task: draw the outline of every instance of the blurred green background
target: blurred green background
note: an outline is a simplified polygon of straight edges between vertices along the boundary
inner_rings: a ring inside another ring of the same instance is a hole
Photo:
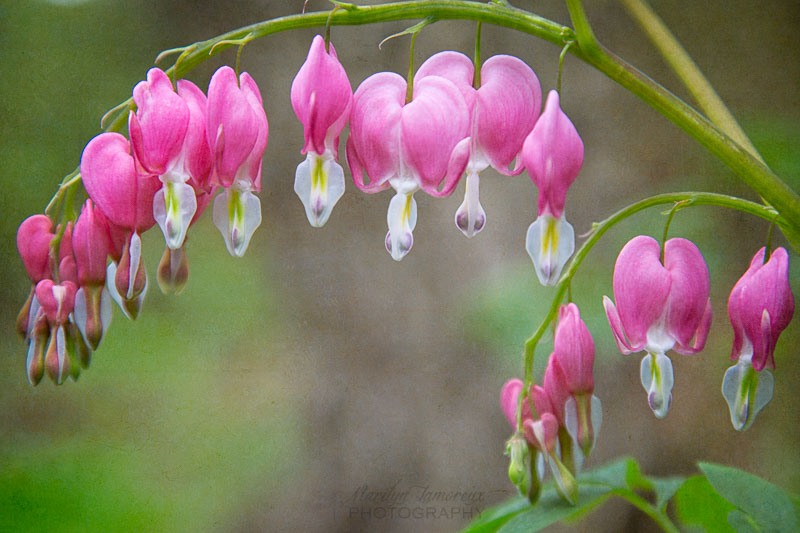
[[[0,249],[2,253],[0,324],[0,531],[453,531],[470,518],[384,520],[350,510],[358,488],[420,487],[481,492],[484,507],[512,495],[502,447],[510,432],[497,403],[502,382],[521,373],[520,348],[549,305],[553,290],[540,288],[523,246],[525,230],[534,219],[536,193],[527,177],[508,179],[489,171],[482,181],[488,228],[468,242],[451,222],[463,190],[442,201],[418,194],[419,216],[413,253],[396,265],[382,247],[389,193],[367,197],[350,185],[325,229],[311,229],[291,188],[303,132],[289,105],[289,87],[315,32],[307,29],[262,39],[247,46],[241,64],[260,84],[272,133],[264,161],[263,222],[243,260],[231,259],[208,216],[192,228],[188,248],[192,276],[183,295],[164,297],[153,281],[140,318],[133,324],[116,312],[110,331],[78,383],[29,385],[24,373],[25,345],[14,334],[13,321],[30,288],[14,245],[16,228],[25,217],[43,210],[62,176],[72,170],[105,111],[128,97],[161,50],[197,41],[254,21],[299,12],[303,1],[158,2],[141,0],[23,1],[0,3]],[[667,420],[654,420],[638,380],[639,356],[619,356],[602,312],[601,296],[611,293],[611,274],[618,249],[635,234],[660,235],[665,218],[656,209],[638,215],[611,231],[587,259],[573,285],[573,295],[597,342],[596,392],[604,404],[604,426],[589,466],[632,453],[650,474],[692,474],[699,459],[742,467],[791,491],[800,492],[798,320],[793,321],[778,344],[775,398],[744,435],[733,430],[719,389],[733,340],[726,314],[727,294],[767,235],[767,223],[709,206],[679,212],[670,234],[695,240],[710,265],[715,319],[706,350],[693,358],[675,355],[675,401]],[[800,190],[800,32],[797,2],[717,1],[695,5],[674,0],[652,2],[718,89],[774,170]],[[567,214],[578,235],[618,208],[650,194],[675,190],[709,190],[755,198],[734,175],[665,119],[601,75],[569,56],[565,63],[562,105],[584,138],[587,160],[567,200]],[[409,25],[393,23],[363,28],[333,28],[333,40],[354,87],[374,71],[407,69],[407,42],[398,38],[377,49],[380,39]],[[690,98],[616,2],[599,0],[586,6],[603,43],[684,97]],[[487,26],[484,30],[484,58],[499,52],[519,55],[536,70],[545,92],[555,85],[558,49],[527,36]],[[426,29],[417,40],[417,61],[441,49],[472,50],[474,23],[443,22]],[[589,517],[594,531],[652,530],[647,518],[621,503],[611,503]],[[215,67],[235,60],[230,50],[213,58],[188,76],[204,90]],[[164,243],[155,229],[144,237],[151,282]],[[512,2],[568,24],[561,2],[536,3]],[[797,255],[791,255],[791,283],[799,291]],[[537,353],[538,377],[549,352],[546,342]],[[311,0],[308,9],[327,9],[326,2]]]

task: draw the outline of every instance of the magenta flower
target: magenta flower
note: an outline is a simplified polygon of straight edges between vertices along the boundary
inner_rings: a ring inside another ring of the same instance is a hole
[[[22,222],[18,229],[16,238],[17,248],[28,276],[32,283],[28,298],[19,313],[16,322],[16,329],[23,338],[29,339],[32,332],[33,324],[39,304],[35,296],[35,285],[43,279],[50,279],[52,275],[50,248],[51,242],[55,235],[52,231],[52,222],[46,215],[38,214],[29,217]]]
[[[153,203],[153,216],[164,234],[168,248],[177,249],[182,245],[187,230],[197,208],[196,191],[188,182],[199,183],[207,182],[211,164],[211,154],[206,138],[206,98],[196,86],[187,80],[179,80],[177,94],[168,76],[158,68],[148,70],[147,80],[137,84],[133,91],[133,99],[137,107],[136,113],[129,113],[129,130],[133,154],[145,172],[158,176],[163,185],[155,195]]]
[[[347,159],[356,185],[365,192],[374,193],[392,187],[396,192],[390,203],[387,215],[388,231],[385,241],[386,248],[395,260],[401,260],[413,246],[413,230],[416,224],[417,208],[413,195],[420,188],[429,194],[439,197],[450,195],[466,166],[468,154],[466,150],[453,150],[459,142],[468,135],[469,110],[460,90],[454,83],[441,76],[417,74],[414,78],[412,100],[406,103],[407,85],[405,79],[394,73],[382,72],[369,77],[356,89],[350,120],[350,136],[347,142]],[[424,73],[424,63],[420,70]],[[365,172],[369,181],[365,181]]]
[[[111,321],[111,296],[105,286],[107,267],[107,259],[110,253],[111,244],[108,225],[101,211],[95,208],[91,200],[87,199],[72,233],[72,249],[76,263],[78,286],[73,314],[74,321],[84,339],[91,349],[96,350]]]
[[[794,300],[788,278],[788,253],[780,246],[771,253],[769,260],[765,262],[766,249],[762,248],[755,254],[748,269],[736,284],[731,292],[728,303],[729,318],[734,330],[734,337],[731,360],[738,362],[726,371],[721,391],[729,406],[732,424],[739,431],[747,429],[773,396],[774,378],[767,368],[774,369],[774,350],[779,336],[791,321],[794,309]]]
[[[26,367],[29,379],[34,386],[39,382],[45,370],[55,383],[62,384],[69,375],[78,371],[75,359],[74,339],[69,332],[69,316],[73,309],[77,286],[69,280],[57,285],[52,280],[46,279],[36,284],[36,297],[41,306],[41,311],[38,315],[34,336],[29,347]],[[43,347],[48,338],[46,353]]]
[[[550,360],[553,366],[555,388],[560,389],[555,397],[562,399],[567,396],[562,408],[564,427],[586,456],[590,454],[594,446],[596,436],[602,423],[602,406],[600,400],[593,394],[594,388],[593,376],[594,346],[592,336],[580,316],[578,308],[573,302],[559,309],[559,319],[554,338],[554,350]],[[545,374],[545,384],[547,384],[547,374]]]
[[[613,286],[616,305],[604,295],[604,305],[611,328],[620,351],[625,354],[646,350],[647,354],[641,363],[641,382],[647,392],[650,406],[657,418],[664,418],[670,407],[674,381],[672,363],[665,353],[671,349],[682,354],[693,354],[702,350],[711,324],[712,314],[709,292],[709,276],[707,267],[701,253],[692,242],[682,238],[669,239],[663,247],[664,264],[660,260],[661,248],[656,240],[648,236],[637,236],[625,245],[617,258],[613,279]]]
[[[126,237],[118,262],[109,263],[106,277],[115,281],[108,283],[108,289],[114,299],[129,318],[136,318],[147,289],[147,277],[142,258],[140,234],[154,225],[153,208],[154,195],[162,183],[154,176],[138,172],[128,141],[122,135],[115,133],[103,133],[92,139],[87,145],[82,155],[80,168],[83,182],[89,196],[111,225],[117,225]],[[116,258],[117,254],[112,245],[111,255]]]
[[[538,203],[538,219],[527,229],[526,248],[535,266],[538,278],[543,285],[555,285],[566,262],[574,251],[574,230],[563,215],[567,191],[577,176],[582,166],[584,154],[583,143],[572,123],[560,107],[558,91],[550,90],[544,111],[525,141],[522,150],[522,157],[524,165],[539,190]]]
[[[485,227],[486,215],[479,199],[479,173],[490,166],[502,174],[512,176],[521,173],[523,169],[519,155],[526,137],[531,131],[538,118],[541,106],[541,89],[538,79],[529,66],[516,57],[505,55],[494,56],[485,61],[480,68],[481,87],[476,90],[473,86],[474,65],[468,57],[458,52],[447,51],[433,55],[420,68],[416,76],[436,75],[444,77],[455,83],[461,91],[470,110],[469,138],[464,140],[458,150],[468,149],[469,157],[464,200],[456,212],[455,223],[468,238],[475,235]],[[516,157],[518,162],[513,170],[509,168]]]
[[[215,182],[226,190],[215,199],[213,210],[213,222],[222,234],[230,254],[239,258],[245,253],[253,233],[261,223],[261,204],[252,191],[260,192],[261,186],[262,157],[268,141],[268,123],[258,86],[248,73],[241,73],[237,82],[236,75],[231,67],[224,66],[217,70],[210,81],[208,93],[207,137],[214,161],[213,174]]]
[[[321,227],[326,223],[334,206],[344,193],[345,183],[342,167],[338,163],[338,148],[339,136],[349,117],[353,96],[353,92],[345,70],[338,59],[333,44],[326,50],[324,39],[318,34],[313,40],[306,60],[292,83],[291,92],[292,106],[299,120],[303,123],[305,143],[301,153],[307,154],[306,160],[297,167],[294,190],[303,203],[309,223],[315,227]]]

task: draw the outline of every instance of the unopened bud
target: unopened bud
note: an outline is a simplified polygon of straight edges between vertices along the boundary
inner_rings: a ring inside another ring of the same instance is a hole
[[[58,385],[62,384],[70,374],[71,368],[71,359],[69,356],[66,336],[64,326],[59,325],[51,328],[50,339],[44,361],[46,370],[51,379]]]
[[[188,280],[189,274],[189,266],[184,247],[173,249],[166,247],[158,266],[157,275],[158,284],[163,293],[167,294],[170,293],[179,294],[184,288]]]
[[[519,489],[521,494],[527,494],[530,488],[530,480],[529,455],[528,444],[522,435],[516,434],[507,442],[507,454],[510,458],[508,473],[510,481]]]
[[[31,306],[35,291],[35,287],[32,286],[28,296],[19,313],[16,320],[16,330],[23,339],[28,338],[30,332],[28,331],[29,327]]]

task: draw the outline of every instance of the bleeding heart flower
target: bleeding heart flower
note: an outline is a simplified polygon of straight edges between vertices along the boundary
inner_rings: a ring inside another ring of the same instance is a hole
[[[616,305],[604,295],[604,305],[611,328],[620,351],[625,354],[646,350],[647,354],[642,360],[641,369],[642,385],[648,393],[650,407],[658,418],[666,416],[670,407],[674,381],[672,363],[665,353],[671,349],[683,354],[693,354],[702,350],[711,324],[712,314],[709,292],[709,274],[703,256],[692,242],[680,238],[670,239],[664,244],[663,265],[661,261],[661,248],[656,240],[648,236],[637,236],[624,246],[617,259],[614,272],[613,283]]]
[[[468,57],[458,52],[446,51],[433,55],[420,68],[416,76],[437,75],[450,80],[460,89],[470,110],[469,138],[464,140],[459,150],[468,149],[469,157],[464,200],[455,215],[456,226],[468,237],[473,237],[485,227],[486,216],[479,200],[479,173],[490,166],[502,174],[512,176],[521,173],[523,169],[520,153],[526,137],[532,130],[538,118],[541,106],[541,89],[538,79],[529,66],[516,57],[505,55],[494,56],[485,61],[480,68],[480,86],[477,90],[473,86],[474,65]],[[516,157],[518,162],[513,170],[509,168]]]
[[[774,369],[774,351],[779,336],[791,321],[794,309],[794,300],[788,278],[788,252],[781,246],[772,252],[769,260],[765,262],[766,249],[762,248],[755,254],[748,269],[736,284],[731,292],[728,303],[729,318],[734,330],[734,337],[731,360],[738,362],[726,371],[721,391],[729,406],[732,424],[739,431],[747,429],[773,396],[774,378],[768,369]]]
[[[572,123],[560,107],[558,91],[551,90],[548,96],[544,111],[525,141],[522,151],[524,165],[539,190],[538,203],[538,219],[527,229],[526,248],[535,266],[538,278],[543,285],[555,285],[566,262],[574,251],[574,231],[563,214],[567,191],[577,176],[583,163],[584,151],[583,143]]]
[[[141,240],[139,235],[154,225],[153,210],[153,197],[162,184],[155,176],[138,173],[127,139],[116,133],[103,133],[92,139],[85,148],[81,160],[81,173],[84,186],[95,205],[104,215],[107,221],[123,230],[125,241],[118,264],[110,263],[107,270],[107,278],[115,281],[107,285],[111,294],[128,318],[136,318],[147,289],[147,278],[141,254]],[[112,249],[111,255],[116,257],[116,252]]]
[[[260,192],[261,187],[262,157],[268,141],[268,123],[258,86],[248,73],[241,73],[238,80],[232,68],[225,66],[217,70],[211,79],[208,92],[207,138],[214,160],[213,180],[226,190],[217,197],[214,203],[213,214],[214,223],[222,234],[230,254],[239,258],[245,253],[253,233],[261,223],[261,204],[252,191]]]
[[[306,60],[292,83],[291,100],[295,113],[304,126],[305,144],[301,153],[307,154],[306,160],[297,167],[294,190],[303,203],[309,223],[315,227],[321,227],[326,223],[334,206],[344,192],[344,173],[338,162],[338,146],[339,136],[349,117],[353,96],[353,92],[345,70],[339,61],[332,43],[327,51],[323,37],[317,35],[313,40]]]
[[[16,238],[17,248],[28,276],[33,284],[25,303],[19,312],[16,322],[16,329],[23,338],[29,338],[31,334],[38,304],[35,297],[34,285],[43,279],[50,279],[52,274],[50,251],[51,242],[55,235],[52,231],[52,222],[46,215],[38,214],[29,217],[22,222],[18,229]]]
[[[469,110],[458,87],[442,76],[416,74],[413,85],[413,98],[406,102],[407,85],[405,79],[394,73],[382,72],[368,77],[355,92],[350,121],[350,136],[347,143],[347,159],[356,185],[365,192],[372,193],[393,187],[397,193],[390,202],[387,218],[389,229],[385,241],[386,247],[394,259],[400,261],[413,246],[413,230],[416,224],[417,208],[413,195],[420,188],[434,196],[447,196],[452,192],[465,168],[468,156],[467,145],[461,150],[453,150],[459,142],[468,135]],[[364,180],[365,172],[369,181]]]

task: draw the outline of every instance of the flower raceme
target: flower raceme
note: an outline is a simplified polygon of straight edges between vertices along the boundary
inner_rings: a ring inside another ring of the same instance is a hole
[[[261,186],[262,158],[268,139],[268,121],[263,108],[261,94],[253,78],[246,72],[240,74],[238,80],[234,71],[230,67],[224,66],[217,70],[210,81],[208,93],[207,128],[207,139],[213,155],[213,181],[225,190],[215,199],[213,210],[214,223],[223,236],[229,253],[238,258],[245,253],[253,233],[261,223],[261,204],[252,191],[260,192]]]
[[[464,200],[456,212],[455,221],[457,226],[468,238],[475,235],[485,227],[486,214],[479,200],[479,173],[490,166],[502,174],[509,176],[517,175],[524,170],[519,155],[526,137],[534,127],[541,108],[541,89],[538,79],[532,69],[518,58],[507,55],[492,56],[480,66],[480,87],[476,89],[473,85],[475,67],[468,57],[458,52],[448,51],[436,54],[426,61],[417,72],[418,76],[436,75],[445,77],[456,84],[464,97],[470,112],[469,137],[461,141],[456,149],[460,152],[467,151],[466,182]],[[516,157],[518,162],[513,170],[509,168]]]
[[[561,109],[558,92],[551,89],[546,102],[544,111],[527,137],[522,148],[522,162],[539,191],[538,202],[538,219],[527,229],[526,248],[535,266],[538,278],[543,285],[555,285],[566,262],[574,250],[574,230],[563,215],[567,190],[576,178],[582,166],[584,154],[583,143],[571,121]]]
[[[469,124],[469,109],[459,88],[450,80],[440,75],[427,74],[424,63],[413,80],[413,93],[410,101],[406,101],[407,81],[396,73],[383,72],[371,75],[355,91],[350,119],[350,135],[346,146],[347,158],[356,186],[368,193],[375,193],[391,187],[397,192],[390,202],[387,215],[388,231],[385,241],[386,248],[395,260],[401,260],[413,246],[413,230],[416,224],[417,208],[413,195],[419,188],[436,197],[448,196],[457,184],[467,164],[468,150],[453,150],[460,141],[467,137]]]
[[[774,379],[768,369],[774,369],[774,351],[779,336],[788,325],[793,315],[794,301],[788,277],[788,252],[779,246],[766,261],[766,249],[762,248],[755,254],[747,270],[732,289],[728,303],[728,313],[734,332],[731,360],[737,363],[726,371],[722,386],[722,392],[729,406],[731,419],[734,428],[741,431],[747,429],[760,411],[772,399]]]
[[[301,153],[306,154],[306,160],[297,167],[294,189],[304,206],[309,223],[315,227],[321,227],[326,223],[334,206],[344,193],[345,183],[343,168],[338,164],[338,152],[339,136],[349,117],[353,99],[353,92],[345,70],[339,61],[332,42],[327,51],[324,39],[318,35],[313,39],[307,58],[293,81],[291,89],[291,102],[295,113],[303,125],[305,142]]]
[[[641,362],[641,382],[647,392],[650,406],[656,416],[662,419],[668,412],[672,398],[671,392],[674,382],[672,363],[665,353],[671,349],[682,354],[693,354],[702,350],[711,324],[712,313],[709,295],[709,276],[707,267],[701,253],[692,242],[681,238],[670,239],[664,244],[662,265],[660,246],[656,240],[648,236],[636,236],[624,246],[616,261],[613,278],[613,286],[616,305],[605,295],[603,300],[606,314],[619,349],[624,354],[642,351],[648,352]]]

